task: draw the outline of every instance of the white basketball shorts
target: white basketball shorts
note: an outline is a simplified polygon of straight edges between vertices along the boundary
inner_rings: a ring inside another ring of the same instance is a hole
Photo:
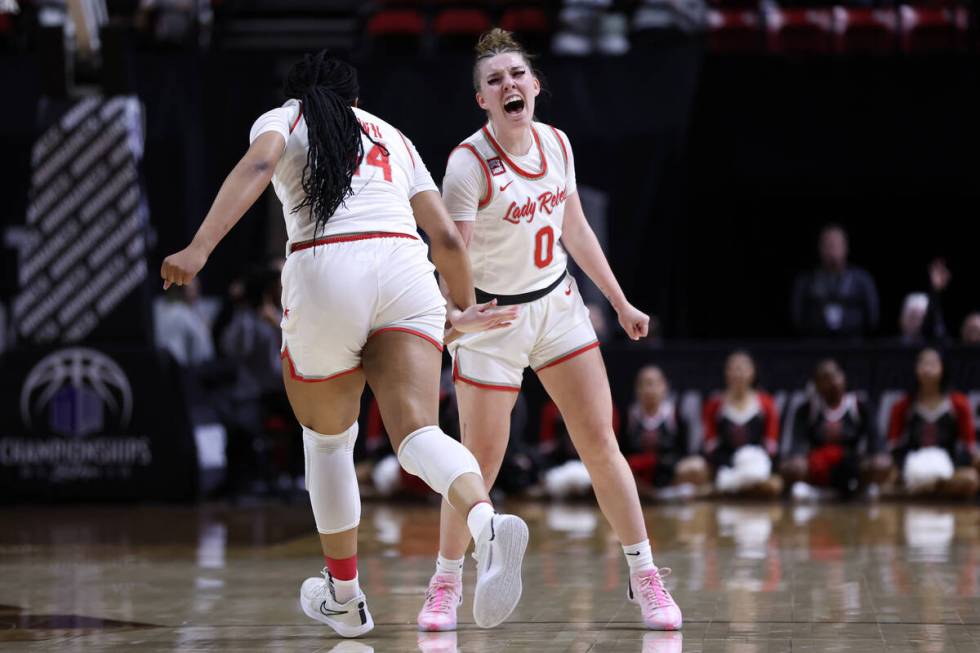
[[[282,271],[282,359],[293,379],[306,382],[326,381],[360,369],[362,350],[370,337],[383,331],[394,330],[410,333],[425,339],[441,352],[445,327],[446,305],[434,275],[434,268],[427,257],[427,247],[420,239],[403,234],[372,233],[334,236],[317,239],[314,247],[311,242],[293,246]]]
[[[510,327],[478,333],[466,334],[448,346],[453,358],[453,373],[456,381],[487,389],[516,392],[520,390],[524,369],[529,366],[536,372],[558,364],[599,346],[590,318],[573,277],[569,275],[548,295],[520,306],[520,314]]]

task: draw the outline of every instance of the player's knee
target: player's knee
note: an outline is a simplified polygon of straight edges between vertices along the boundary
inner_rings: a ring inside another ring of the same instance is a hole
[[[480,465],[470,451],[460,443],[446,435],[436,426],[426,426],[411,433],[400,443],[397,456],[402,467],[408,472],[422,479],[435,491],[445,496],[453,482],[462,474],[473,473],[482,477]]]
[[[622,455],[616,440],[611,430],[605,431],[598,431],[596,437],[591,438],[579,450],[580,459],[591,469],[613,465]]]
[[[359,490],[353,458],[353,451],[358,432],[358,425],[355,421],[346,431],[335,435],[324,435],[304,426],[303,430],[306,484],[318,531],[323,534],[339,533],[355,527],[359,524],[361,511]]]

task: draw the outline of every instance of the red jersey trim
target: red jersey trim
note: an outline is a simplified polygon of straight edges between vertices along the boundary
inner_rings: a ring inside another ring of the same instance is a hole
[[[549,125],[558,141],[561,147],[565,165],[567,170],[568,160],[568,154],[566,146],[564,140],[558,130],[554,126]]]
[[[408,153],[414,169],[416,166],[415,162],[414,157],[406,139],[400,130],[396,129],[404,144]]]
[[[287,361],[289,365],[289,372],[292,379],[299,382],[308,383],[316,383],[328,381],[353,373],[361,369],[360,365],[350,369],[346,370],[324,377],[306,377],[300,374],[296,371],[294,363],[289,352],[288,347],[286,347],[281,354],[280,358]]]
[[[541,157],[542,165],[541,171],[537,173],[528,172],[519,167],[508,157],[506,152],[497,142],[490,133],[487,126],[482,127],[482,132],[485,138],[500,158],[518,174],[530,180],[536,180],[544,177],[548,169],[548,164],[544,148],[542,147],[540,137],[532,124],[531,129],[533,139],[537,147]]]
[[[471,152],[478,160],[484,173],[487,188],[483,198],[478,201],[478,210],[486,207],[490,202],[493,196],[493,185],[491,173],[486,163],[475,147],[466,143],[458,145],[453,151],[463,148]]]
[[[297,117],[292,125],[289,130],[290,134],[292,133],[298,124],[299,120],[303,117],[303,107],[300,101],[300,110]]]
[[[950,392],[950,399],[952,410],[957,420],[958,432],[958,440],[972,452],[975,447],[976,438],[973,421],[972,409],[968,399],[965,395],[959,392]]]
[[[458,381],[483,389],[510,392],[520,392],[520,388],[511,386],[491,384],[480,382],[463,376],[459,371],[458,361],[454,361],[453,368],[453,380]]]
[[[373,239],[386,238],[402,238],[418,240],[416,237],[408,234],[393,232],[374,232],[370,233],[353,234],[333,236],[312,240],[295,243],[290,246],[291,253],[317,246],[324,245]]]
[[[554,359],[535,369],[535,372],[539,372],[562,363],[582,354],[590,350],[598,348],[601,344],[597,341],[594,341],[586,345],[573,350]]]
[[[905,430],[906,424],[907,414],[911,404],[910,397],[904,394],[892,407],[888,427],[887,438],[889,442],[890,446],[894,446],[901,438]]]
[[[371,332],[368,337],[369,339],[380,333],[390,331],[403,332],[422,338],[431,344],[440,352],[444,350],[443,344],[439,342],[426,333],[405,327],[393,326],[389,327],[383,327]]]

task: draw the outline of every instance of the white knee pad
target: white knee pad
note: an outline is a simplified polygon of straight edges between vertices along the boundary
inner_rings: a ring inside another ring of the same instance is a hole
[[[399,462],[406,471],[420,478],[439,494],[445,496],[453,482],[463,473],[474,473],[483,477],[479,465],[472,453],[464,446],[441,431],[438,426],[427,426],[410,433],[401,444],[397,453]]]
[[[317,528],[320,534],[331,534],[350,530],[360,523],[361,505],[353,458],[353,451],[358,432],[358,425],[356,421],[352,426],[342,433],[335,435],[322,435],[304,426],[303,432],[306,474],[305,478]]]

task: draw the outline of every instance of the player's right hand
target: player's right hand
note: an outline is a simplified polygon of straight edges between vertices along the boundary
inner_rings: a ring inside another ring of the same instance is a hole
[[[164,291],[174,284],[182,286],[190,282],[200,271],[204,266],[207,260],[207,253],[193,244],[184,249],[165,258],[161,268],[161,276],[164,281],[163,285]]]
[[[519,309],[518,305],[502,307],[497,307],[497,300],[493,299],[489,302],[482,304],[475,304],[463,311],[456,309],[452,311],[449,316],[450,322],[457,332],[468,333],[509,327],[519,314]]]

